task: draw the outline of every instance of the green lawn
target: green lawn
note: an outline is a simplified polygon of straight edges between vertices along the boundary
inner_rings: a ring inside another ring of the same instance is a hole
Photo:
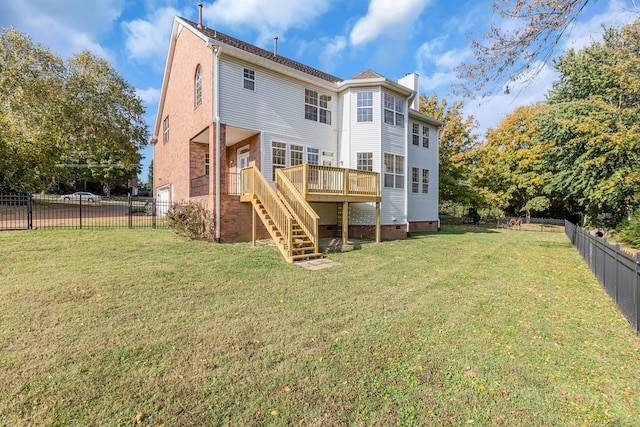
[[[254,425],[553,426],[640,425],[640,339],[599,285],[563,233],[451,228],[437,233],[422,234],[407,240],[363,245],[360,250],[328,255],[343,265],[314,272],[286,263],[274,247],[187,242],[166,230],[86,230],[1,232],[0,240],[0,425],[162,425],[173,426]]]

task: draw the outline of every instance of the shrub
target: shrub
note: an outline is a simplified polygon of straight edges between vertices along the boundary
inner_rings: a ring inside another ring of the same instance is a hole
[[[190,203],[179,204],[169,209],[167,213],[167,217],[169,226],[174,229],[177,234],[182,235],[191,240],[206,240],[210,239],[212,232],[213,217],[210,211],[206,210],[202,204],[198,202],[188,202]]]
[[[640,210],[637,210],[633,217],[630,221],[626,220],[624,221],[618,226],[615,234],[616,238],[632,245],[636,248],[640,248]]]

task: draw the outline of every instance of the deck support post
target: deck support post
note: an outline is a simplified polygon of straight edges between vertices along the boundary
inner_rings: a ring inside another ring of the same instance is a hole
[[[342,217],[342,246],[345,247],[348,243],[348,223],[349,215],[348,208],[349,202],[343,202]]]
[[[256,215],[257,217],[256,210],[256,205],[252,203],[252,232],[251,243],[251,247],[255,247],[256,245],[256,240],[257,230],[256,232],[257,224],[257,220]]]
[[[376,238],[376,243],[380,243],[381,238],[380,215],[380,202],[376,202],[376,232],[375,230]]]

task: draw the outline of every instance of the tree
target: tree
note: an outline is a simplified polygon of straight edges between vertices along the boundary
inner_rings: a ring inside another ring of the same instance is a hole
[[[470,173],[469,169],[470,159],[468,155],[477,144],[477,137],[473,132],[477,128],[477,124],[473,116],[463,117],[462,110],[465,105],[461,102],[455,102],[450,107],[445,99],[440,100],[435,94],[429,97],[422,93],[419,100],[419,111],[444,123],[440,131],[439,142],[439,197],[440,201],[460,202],[476,205],[480,202],[478,195],[470,186]]]
[[[149,190],[153,192],[154,188],[154,178],[153,174],[154,170],[154,163],[152,159],[151,161],[148,168],[148,173],[147,186]]]
[[[547,108],[541,104],[517,107],[503,119],[498,127],[487,132],[486,143],[478,148],[474,168],[474,181],[476,186],[482,189],[486,199],[499,208],[515,214],[526,212],[529,216],[531,211],[544,212],[549,208],[551,201],[544,191],[545,185],[550,176],[544,157],[549,145],[538,137],[538,130],[537,116]]]
[[[125,181],[139,174],[141,157],[139,150],[147,144],[148,132],[143,119],[144,109],[141,99],[137,96],[134,89],[104,59],[98,58],[86,51],[72,57],[67,64],[67,76],[65,90],[68,112],[68,142],[65,158],[70,164],[85,164],[89,166],[81,172],[85,179],[102,183],[104,193],[109,197],[111,184]]]
[[[588,0],[495,0],[492,4],[493,10],[502,18],[508,21],[508,25],[492,22],[490,30],[484,34],[484,39],[472,41],[474,61],[465,63],[458,67],[459,76],[462,80],[460,87],[463,93],[470,96],[479,93],[485,96],[494,93],[496,89],[510,81],[534,78],[550,60],[563,36],[591,1]]]
[[[59,57],[14,29],[3,29],[0,33],[0,188],[4,191],[39,191],[47,180],[74,172],[89,181],[102,182],[108,196],[111,183],[125,182],[139,171],[140,155],[138,151],[147,144],[147,129],[143,120],[144,108],[134,89],[105,61],[85,52],[73,56],[66,63]],[[60,168],[59,164],[79,166],[75,168]]]
[[[593,224],[602,213],[608,215],[612,226],[616,224],[625,216],[626,210],[640,207],[640,88],[640,42],[640,19],[620,30],[607,29],[603,40],[576,52],[570,51],[555,62],[562,77],[550,93],[549,100],[551,107],[548,115],[541,117],[541,136],[553,142],[547,158],[554,174],[550,184],[550,189],[561,193],[582,207]]]
[[[61,120],[64,118],[62,92],[65,71],[63,61],[39,44],[34,45],[31,39],[11,27],[0,32],[0,190],[21,192],[34,191],[40,188],[44,179],[53,175],[60,150],[59,144],[63,138]]]

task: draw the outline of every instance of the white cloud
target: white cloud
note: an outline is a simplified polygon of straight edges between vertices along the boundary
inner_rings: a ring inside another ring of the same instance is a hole
[[[350,43],[355,46],[362,45],[375,40],[383,34],[390,34],[397,35],[398,31],[405,29],[411,29],[413,23],[419,16],[424,8],[432,2],[432,0],[371,0],[368,10],[367,15],[357,21],[350,34]]]
[[[418,74],[421,76],[420,83],[421,90],[431,92],[451,85],[457,81],[457,73],[455,69],[461,62],[471,56],[471,51],[468,49],[460,49],[456,48],[443,52],[439,52],[445,45],[445,39],[437,39],[430,42],[425,42],[418,50],[416,54],[416,62],[418,66]]]
[[[531,69],[535,69],[539,65],[543,65],[535,79],[522,78],[514,83],[510,83],[508,93],[505,93],[506,86],[503,87],[503,92],[484,99],[479,96],[469,101],[465,101],[464,113],[467,115],[473,115],[479,123],[479,135],[483,137],[488,129],[497,127],[507,114],[511,113],[517,107],[543,101],[553,81],[557,80],[558,76],[556,72],[547,65],[537,64],[533,64]]]
[[[203,9],[203,24],[213,28],[221,24],[238,27],[248,27],[258,31],[259,35],[257,44],[263,45],[273,39],[275,35],[283,37],[286,31],[292,28],[304,28],[317,18],[325,13],[329,8],[332,0],[316,0],[312,1],[304,0],[218,0]]]
[[[158,103],[160,96],[160,89],[156,88],[150,88],[144,89],[136,88],[136,92],[139,97],[147,104],[153,105]]]
[[[171,7],[163,7],[155,10],[150,16],[145,19],[138,19],[121,24],[126,36],[125,46],[130,58],[139,63],[143,63],[150,64],[159,70],[164,66],[167,52],[173,19],[175,15],[180,15],[179,11]]]
[[[346,38],[343,36],[337,36],[332,39],[322,39],[321,42],[325,47],[319,55],[321,62],[323,66],[323,70],[329,73],[333,73],[339,63],[337,59],[341,53],[346,47]]]
[[[88,2],[84,0],[62,0],[54,2],[45,0],[34,0],[27,2],[20,0],[4,0],[2,6],[2,12],[0,16],[0,27],[12,26],[27,34],[36,42],[41,43],[63,57],[67,57],[82,50],[88,50],[98,56],[111,60],[114,55],[98,43],[101,36],[112,30],[114,24],[120,16],[124,8],[124,0],[97,0]]]

